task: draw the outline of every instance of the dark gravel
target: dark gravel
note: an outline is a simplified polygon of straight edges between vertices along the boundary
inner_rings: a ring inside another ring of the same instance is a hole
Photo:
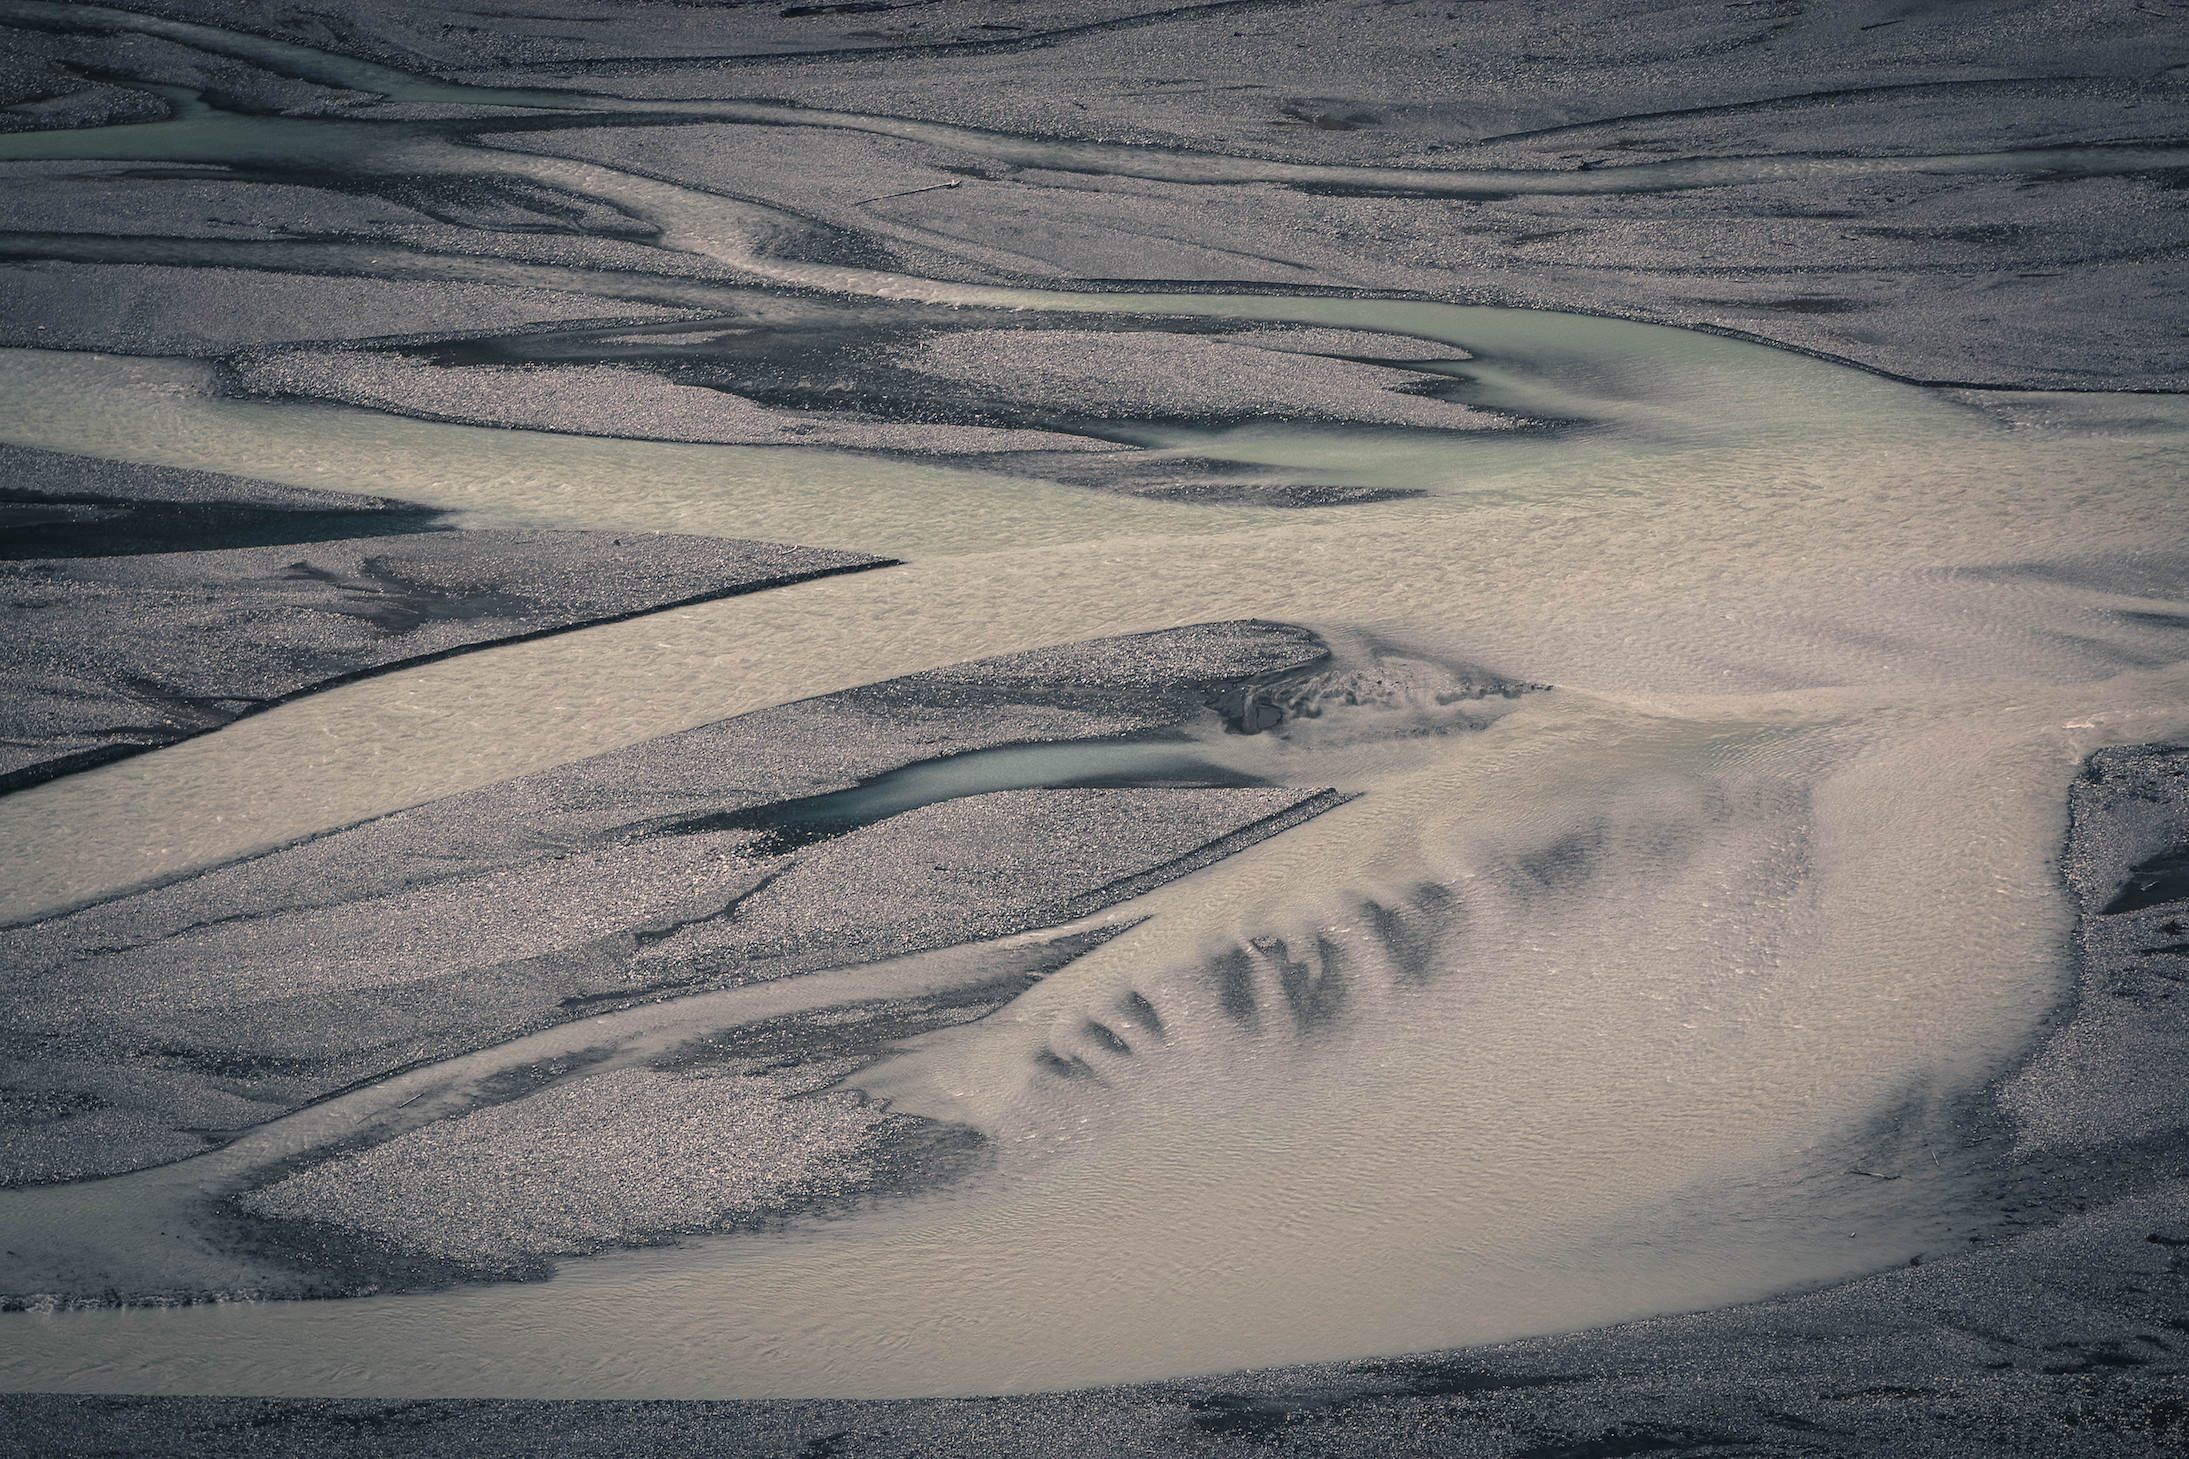
[[[16,1396],[0,1400],[11,1420],[0,1453],[31,1455],[509,1455],[810,1456],[1288,1454],[1493,1456],[1497,1459],[1608,1459],[1629,1455],[1866,1456],[2174,1456],[2189,1440],[2189,1182],[2178,1171],[2185,1121],[2177,1081],[2168,1080],[2176,1175],[2155,1177],[2159,1161],[2106,1161],[2109,1139],[2090,1111],[2060,1110],[2052,1135],[2000,1160],[2002,1177],[2040,1169],[2076,1185],[2067,1215],[2035,1229],[1828,1290],[1747,1306],[1457,1353],[1274,1370],[1062,1394],[969,1400],[681,1402],[396,1401]],[[2171,1073],[2183,1054],[2169,1010],[2139,996],[2143,934],[2189,918],[2189,897],[2165,878],[2164,859],[2189,847],[2189,749],[2156,746],[2101,751],[2076,789],[2064,865],[2081,906],[2078,992],[2038,1066],[2124,1010],[2170,1036],[2132,1049],[2114,1072],[2092,1071],[2093,1088]]]
[[[996,745],[1162,734],[1263,682],[1324,660],[1324,645],[1299,628],[1244,621],[1083,643],[937,670],[717,722],[393,814],[296,845],[0,933],[0,954],[14,973],[0,994],[0,1042],[11,1068],[4,1126],[11,1184],[77,1178],[168,1160],[340,1087],[638,999],[891,957],[1063,922],[1125,899],[1337,803],[1331,792],[1234,786],[1023,789],[944,801],[786,850],[753,810],[848,787],[911,763]]]
[[[478,529],[120,555],[104,553],[0,562],[5,644],[0,653],[0,792],[197,735],[313,690],[471,649],[817,577],[887,565],[873,556],[780,544],[659,534]],[[124,534],[142,534],[166,521],[184,538],[239,529],[290,535],[263,509],[157,502],[136,510],[93,503],[54,503],[95,534],[97,513],[114,512]],[[420,525],[417,517],[395,512],[396,527]]]

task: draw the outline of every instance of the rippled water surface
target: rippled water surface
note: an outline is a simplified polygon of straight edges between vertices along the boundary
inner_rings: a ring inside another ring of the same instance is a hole
[[[2067,783],[2091,749],[2189,731],[2180,401],[1945,392],[1714,334],[1542,312],[1281,294],[1100,294],[949,284],[768,257],[764,209],[595,165],[502,150],[493,163],[647,214],[680,246],[783,285],[1099,316],[1271,322],[1370,332],[1439,356],[1471,406],[1525,423],[1481,432],[1283,423],[1140,426],[1141,446],[1406,496],[1290,511],[1113,495],[952,463],[812,448],[712,446],[490,429],[321,404],[227,398],[203,364],[24,351],[0,354],[0,439],[404,498],[500,521],[715,533],[865,549],[903,564],[464,656],[311,696],[203,738],[0,800],[13,918],[723,715],[992,653],[1203,620],[1267,617],[1323,632],[1352,681],[1270,734],[967,761],[825,810],[854,820],[979,790],[1131,775],[1340,788],[1343,807],[1116,909],[1128,929],[984,1021],[914,1041],[857,1082],[898,1109],[978,1127],[996,1159],[970,1183],[787,1230],[572,1261],[548,1281],[346,1301],[9,1316],[0,1372],[13,1387],[291,1393],[782,1395],[1010,1391],[1479,1342],[1755,1297],[1908,1260],[1958,1229],[1969,1174],[1933,1140],[1953,1110],[2014,1059],[2063,991],[2067,909],[2054,872]],[[294,144],[295,130],[187,116],[157,136],[81,140],[69,155],[166,156]],[[980,952],[905,978],[978,977]],[[1510,699],[1475,692],[1483,676],[1539,688]],[[736,1011],[665,1004],[695,1028]]]

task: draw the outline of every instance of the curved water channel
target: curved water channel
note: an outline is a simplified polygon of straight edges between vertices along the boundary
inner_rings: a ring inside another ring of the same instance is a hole
[[[1468,406],[1539,424],[1522,430],[1144,423],[1144,446],[1412,496],[1297,511],[1112,496],[949,462],[808,448],[717,446],[490,429],[332,405],[230,398],[205,364],[7,351],[0,440],[403,498],[505,521],[709,532],[866,549],[903,565],[469,655],[310,697],[192,742],[0,799],[11,921],[646,736],[832,689],[999,652],[1195,621],[1254,617],[1307,624],[1395,676],[1395,695],[1254,738],[1204,736],[1192,765],[1355,796],[1338,809],[1114,910],[1122,931],[979,1024],[923,1037],[856,1081],[873,1099],[982,1131],[994,1161],[971,1181],[802,1226],[569,1261],[551,1281],[349,1300],[0,1316],[0,1383],[83,1391],[674,1396],[1000,1392],[1463,1344],[1749,1298],[1881,1267],[1964,1239],[1971,1186],[1950,1117],[2021,1053],[2064,989],[2067,909],[2054,869],[2067,783],[2092,748],[2189,732],[2179,549],[2189,532],[2178,468],[2189,412],[2174,398],[1981,402],[1734,339],[1613,320],[1399,300],[1231,294],[1099,294],[958,283],[801,260],[779,211],[616,169],[362,120],[242,118],[186,107],[172,123],[0,138],[0,154],[511,172],[634,212],[738,282],[676,284],[723,300],[760,285],[1010,309],[1344,329],[1439,346]],[[173,1193],[223,1192],[413,1100],[543,1052],[511,1046],[401,1076],[164,1171],[0,1196],[10,1233],[122,1231]],[[653,1050],[766,1011],[993,976],[995,948],[669,1003],[535,1037],[557,1046]],[[133,16],[126,23],[402,100],[586,110],[595,98],[442,86],[284,46]],[[1033,142],[890,122],[911,141],[1204,181],[1319,181],[1265,164]],[[1550,688],[1464,725],[1406,667],[1455,664]],[[1071,782],[1105,767],[1034,760],[910,794]],[[601,290],[604,271],[470,259],[461,268]],[[315,269],[311,246],[251,242],[222,266]],[[875,127],[872,120],[711,105],[712,120]],[[1378,185],[1482,190],[1482,177],[1405,174]],[[186,261],[211,242],[109,240]],[[1707,185],[1716,162],[1633,184]],[[1603,188],[1607,169],[1543,184]]]

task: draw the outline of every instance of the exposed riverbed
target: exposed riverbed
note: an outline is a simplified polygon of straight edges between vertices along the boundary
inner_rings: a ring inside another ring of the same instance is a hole
[[[0,1315],[0,1382],[13,1389],[294,1395],[796,1397],[1018,1392],[1462,1346],[1744,1301],[1938,1256],[1999,1229],[1967,1119],[2042,1037],[2071,987],[2072,907],[2058,867],[2071,782],[2093,751],[2189,734],[2189,409],[2178,396],[1948,390],[1726,335],[1579,314],[1273,288],[1157,292],[1045,286],[969,254],[921,273],[917,248],[870,257],[772,204],[650,174],[572,138],[396,119],[238,117],[181,97],[173,120],[0,137],[0,158],[431,173],[454,187],[515,178],[648,225],[668,320],[642,324],[606,252],[558,263],[419,246],[418,274],[599,300],[544,330],[338,343],[0,352],[0,441],[418,503],[475,524],[719,535],[871,553],[898,564],[479,651],[309,695],[191,741],[0,798],[1,914],[27,939],[52,915],[692,727],[987,657],[1204,622],[1299,624],[1330,654],[1156,725],[964,747],[936,732],[884,770],[740,805],[754,859],[1024,794],[1237,792],[1289,813],[1250,838],[1212,819],[1206,851],[1072,925],[1087,941],[1030,972],[1028,933],[839,964],[565,1022],[378,1075],[188,1159],[104,1180],[0,1190],[16,1295],[48,1310]],[[931,1022],[829,1069],[829,1097],[978,1137],[979,1161],[761,1229],[644,1228],[645,1250],[526,1237],[521,1140],[606,1132],[624,1082],[750,1022],[889,998],[938,997],[1024,975],[983,1017]],[[1646,163],[1531,181],[1492,171],[1336,167],[1010,138],[980,129],[668,98],[647,105],[721,126],[834,128],[1019,165],[1188,184],[1345,185],[1463,198],[1491,190],[1662,191],[1845,171],[2088,173],[2179,166],[2178,149]],[[455,1261],[470,1191],[515,1210],[492,1257],[561,1262],[550,1280],[270,1303],[207,1211],[293,1221]],[[619,102],[419,81],[269,43],[225,42],[257,64],[418,104],[595,112]],[[315,242],[139,239],[118,229],[101,242],[112,267],[307,275],[333,265]],[[99,1260],[168,1210],[189,1233],[169,1275],[185,1306],[92,1309]],[[1060,843],[1127,832],[1052,798],[1026,835]],[[816,351],[812,379],[759,379],[769,349]],[[787,730],[748,749],[756,785],[798,750]],[[494,1081],[582,1054],[547,1081]],[[780,444],[791,415],[828,442]],[[824,399],[834,369],[868,394]]]

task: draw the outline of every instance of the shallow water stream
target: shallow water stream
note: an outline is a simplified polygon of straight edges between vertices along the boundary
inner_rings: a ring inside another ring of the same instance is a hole
[[[1145,422],[1144,445],[1409,497],[1289,511],[1104,494],[968,465],[812,448],[713,446],[489,429],[316,403],[229,398],[204,364],[24,351],[0,354],[0,440],[414,500],[502,521],[754,536],[890,554],[904,564],[469,655],[311,696],[197,740],[0,799],[6,917],[17,920],[466,788],[737,712],[989,654],[1186,622],[1261,617],[1317,628],[1373,689],[1255,738],[1209,732],[1190,744],[929,768],[828,812],[855,819],[984,789],[1153,773],[1340,788],[1346,805],[1116,910],[1135,925],[982,1022],[922,1038],[857,1080],[872,1097],[986,1134],[995,1160],[970,1183],[787,1230],[572,1261],[550,1281],[354,1300],[0,1316],[0,1383],[24,1389],[335,1394],[863,1395],[1024,1390],[1472,1343],[1756,1297],[1901,1262],[1966,1238],[1969,1164],[1950,1148],[1950,1116],[2021,1053],[2064,989],[2068,910],[2054,867],[2069,780],[2092,748],[2189,732],[2184,404],[2173,398],[1951,395],[1742,340],[1608,319],[1394,300],[1230,294],[1100,294],[924,280],[771,254],[768,209],[596,165],[433,137],[405,158],[511,170],[652,217],[663,242],[774,285],[1012,309],[1319,326],[1445,346],[1468,405],[1536,423],[1516,430]],[[0,155],[225,156],[314,127],[349,148],[364,123],[223,122],[192,115],[127,136],[0,144]],[[1443,689],[1475,671],[1543,687],[1485,715]],[[0,1193],[0,1224],[16,1218],[52,1193]]]

